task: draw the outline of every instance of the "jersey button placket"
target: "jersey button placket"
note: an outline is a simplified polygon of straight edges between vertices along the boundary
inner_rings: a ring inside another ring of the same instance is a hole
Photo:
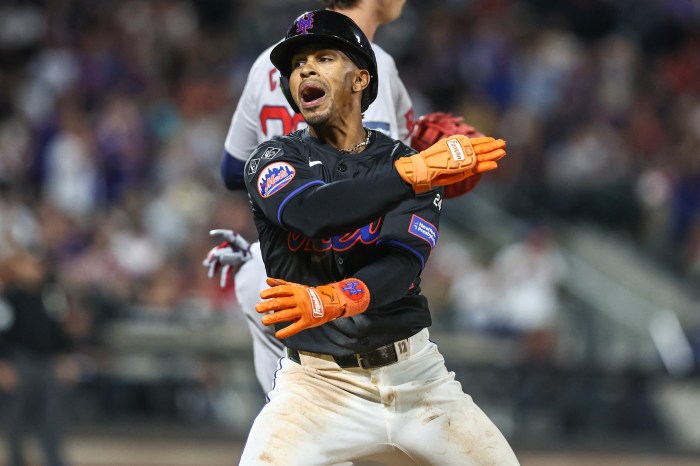
[[[347,168],[347,165],[344,163],[342,162],[337,165],[337,170],[342,173],[346,172]]]

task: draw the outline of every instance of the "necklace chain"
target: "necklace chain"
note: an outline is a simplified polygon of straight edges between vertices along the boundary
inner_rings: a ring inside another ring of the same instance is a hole
[[[366,135],[367,135],[365,140],[357,144],[353,147],[349,149],[338,149],[339,152],[344,154],[348,154],[353,152],[360,148],[368,145],[370,141],[370,133],[369,129],[365,128],[363,129],[366,131]]]

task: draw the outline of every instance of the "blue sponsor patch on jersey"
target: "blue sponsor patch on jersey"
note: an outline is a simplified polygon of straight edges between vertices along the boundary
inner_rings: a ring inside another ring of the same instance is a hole
[[[408,229],[408,232],[424,240],[431,245],[431,249],[435,247],[438,239],[438,229],[434,225],[418,216],[414,214],[411,219],[410,225]]]
[[[283,162],[275,162],[264,167],[258,177],[257,184],[259,193],[263,198],[267,198],[279,191],[292,181],[295,176],[295,169],[289,163]]]

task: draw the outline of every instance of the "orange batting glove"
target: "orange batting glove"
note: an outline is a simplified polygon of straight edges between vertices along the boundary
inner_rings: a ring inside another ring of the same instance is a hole
[[[497,161],[506,154],[504,148],[506,144],[505,140],[488,137],[471,138],[461,135],[456,135],[447,138],[443,138],[425,150],[408,157],[402,157],[393,163],[402,179],[411,185],[417,194],[424,193],[437,186],[444,186],[459,182],[471,176],[497,168]]]
[[[359,279],[351,278],[326,285],[312,287],[273,278],[267,278],[267,283],[271,288],[261,291],[260,296],[265,300],[256,305],[256,311],[262,313],[273,312],[262,317],[262,324],[269,325],[284,322],[293,322],[293,324],[276,332],[275,336],[280,339],[287,338],[309,328],[315,327],[340,317],[347,317],[364,312],[370,304],[370,294],[366,285]]]

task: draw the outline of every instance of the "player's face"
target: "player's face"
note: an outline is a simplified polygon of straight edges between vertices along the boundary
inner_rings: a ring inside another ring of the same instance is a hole
[[[336,49],[305,49],[293,56],[292,63],[292,72],[290,76],[290,90],[295,101],[307,123],[313,126],[326,124],[335,116],[343,117],[347,113],[351,113],[355,105],[359,108],[361,92],[368,85],[369,79],[367,71],[358,69],[346,55]]]
[[[406,0],[376,0],[376,10],[382,24],[386,24],[394,21],[400,17],[404,6],[405,6]]]

